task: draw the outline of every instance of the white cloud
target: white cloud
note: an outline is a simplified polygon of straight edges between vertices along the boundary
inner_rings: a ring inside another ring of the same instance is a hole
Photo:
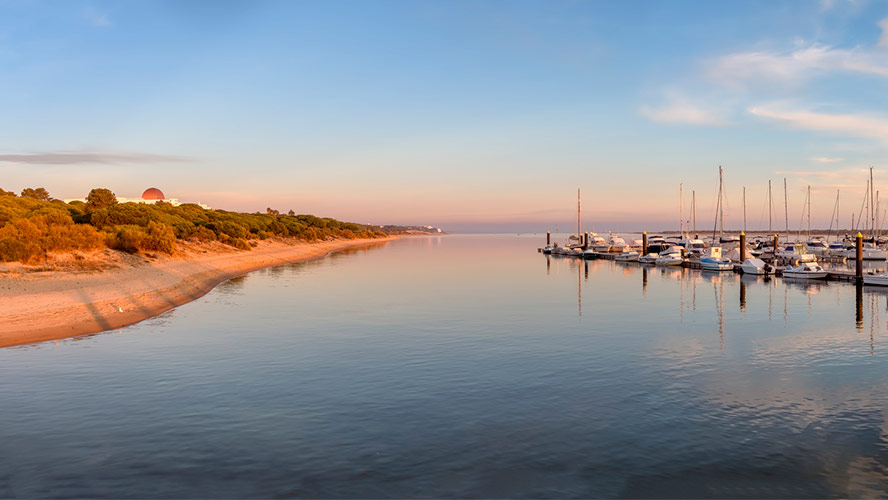
[[[793,128],[837,133],[848,136],[879,139],[884,141],[888,139],[888,118],[861,114],[835,114],[817,113],[805,110],[787,110],[777,107],[759,106],[750,108],[748,112],[759,117],[780,121]]]
[[[672,98],[668,104],[658,107],[643,106],[639,109],[639,113],[655,121],[667,123],[678,123],[698,125],[721,126],[728,125],[731,123],[723,118],[723,114],[720,110],[691,103],[686,100],[678,98]]]
[[[843,158],[821,157],[814,157],[810,158],[810,160],[815,162],[822,163],[830,163],[839,162],[844,160]]]
[[[797,84],[816,76],[835,71],[842,71],[874,75],[888,78],[888,55],[881,51],[862,48],[840,49],[820,44],[811,44],[805,47],[788,52],[750,52],[730,54],[720,58],[709,64],[706,71],[707,76],[714,81],[731,86],[743,86],[765,82]],[[880,43],[888,43],[884,30]]]

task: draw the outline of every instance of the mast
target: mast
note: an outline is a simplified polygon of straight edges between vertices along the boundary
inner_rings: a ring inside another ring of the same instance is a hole
[[[810,223],[811,213],[810,205],[811,201],[811,188],[809,184],[808,188],[808,192],[807,195],[808,199],[807,216],[808,234],[807,237],[810,242],[811,234],[811,227]]]
[[[785,177],[784,179],[784,184],[785,206],[785,237],[788,241],[788,203],[787,182]]]
[[[870,209],[871,215],[870,219],[872,224],[871,233],[873,239],[875,242],[875,214],[873,204],[874,204],[873,191],[874,190],[873,183],[873,169],[874,168],[870,167]]]
[[[680,183],[680,206],[679,215],[680,229],[679,234],[682,238],[684,234],[683,211],[683,183]]]
[[[582,238],[581,226],[580,221],[580,190],[578,187],[577,213],[577,234],[578,238]]]
[[[699,239],[699,235],[697,234],[696,225],[696,213],[695,196],[695,192],[696,191],[692,190],[692,213],[693,227],[693,231],[695,235],[695,239]]]
[[[772,192],[771,181],[769,178],[768,185],[768,189],[769,211],[769,234],[773,232],[772,225]]]
[[[743,225],[743,229],[744,233],[745,233],[747,229],[746,208],[746,190],[744,185],[743,190],[743,221],[744,219]]]
[[[719,234],[720,239],[723,233],[723,205],[722,201],[723,195],[723,171],[721,166],[719,166],[719,228]]]

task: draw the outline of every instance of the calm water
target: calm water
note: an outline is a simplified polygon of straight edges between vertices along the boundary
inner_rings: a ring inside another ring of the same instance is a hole
[[[334,255],[323,260],[265,270],[227,282],[203,298],[138,325],[95,336],[0,350],[0,497],[799,497],[882,496],[888,487],[888,293],[836,283],[810,284],[596,261],[585,263],[536,253],[541,237],[450,236],[412,239]]]

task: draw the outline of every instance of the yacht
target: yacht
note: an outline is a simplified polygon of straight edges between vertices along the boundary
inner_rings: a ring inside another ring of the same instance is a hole
[[[773,273],[774,268],[760,259],[756,258],[748,258],[741,264],[741,268],[744,274],[761,275],[767,275]]]
[[[805,246],[808,252],[816,256],[824,256],[828,255],[829,251],[829,246],[827,242],[824,238],[820,237],[816,237],[806,242]]]
[[[653,252],[655,253],[649,253],[643,256],[638,257],[638,262],[642,264],[655,264],[660,254]]]
[[[805,245],[800,243],[796,243],[794,244],[789,244],[785,246],[784,250],[778,253],[778,257],[785,260],[793,262],[797,261],[803,263],[812,262],[816,262],[817,259],[815,255],[808,253]]]
[[[862,260],[886,260],[888,257],[888,253],[885,249],[879,248],[875,245],[871,243],[864,243],[862,249]],[[851,248],[846,249],[845,254],[846,258],[856,259],[856,246],[852,246]]]
[[[610,253],[623,253],[632,251],[630,244],[629,246],[624,239],[618,236],[612,236],[607,243],[609,247],[607,251]]]
[[[826,255],[832,257],[846,257],[846,246],[844,242],[840,241],[835,241],[829,244]]]
[[[624,252],[619,254],[614,257],[614,260],[626,262],[637,261],[639,260],[639,253],[636,251],[630,251]]]
[[[657,265],[666,266],[679,266],[684,262],[683,254],[684,248],[677,245],[673,246],[659,254],[655,262]]]
[[[721,251],[722,251],[721,247],[714,246],[709,248],[705,255],[700,259],[701,266],[703,270],[722,271],[733,270],[733,264],[732,260],[726,257],[722,256]]]
[[[792,266],[787,266],[783,272],[783,276],[787,278],[808,279],[825,279],[829,273],[816,262],[805,262],[794,267]]]

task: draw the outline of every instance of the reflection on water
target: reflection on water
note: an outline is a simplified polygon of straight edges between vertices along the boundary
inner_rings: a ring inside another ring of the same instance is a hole
[[[888,291],[839,283],[819,283],[543,256],[535,251],[541,238],[456,235],[402,240],[370,249],[357,249],[325,259],[258,272],[227,282],[197,301],[170,311],[163,318],[89,338],[0,351],[0,497],[731,497],[880,497],[888,486],[888,383],[885,378]]]

